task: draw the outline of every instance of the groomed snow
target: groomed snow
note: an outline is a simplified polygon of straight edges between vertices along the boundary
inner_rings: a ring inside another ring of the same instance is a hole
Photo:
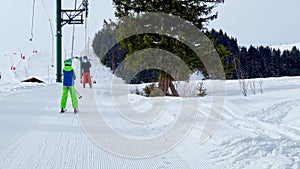
[[[199,144],[199,139],[202,132],[211,107],[212,93],[210,86],[212,81],[203,81],[208,89],[208,96],[193,98],[200,102],[194,126],[191,131],[185,139],[169,151],[152,157],[139,159],[119,156],[111,153],[97,145],[85,132],[81,125],[79,116],[87,113],[85,93],[93,92],[98,106],[107,122],[113,129],[126,136],[139,138],[148,137],[155,137],[169,130],[176,121],[179,114],[180,102],[188,98],[164,97],[167,106],[158,120],[154,123],[138,126],[120,116],[114,102],[111,101],[111,90],[127,87],[128,96],[118,98],[120,104],[126,98],[130,101],[130,105],[121,105],[121,107],[131,106],[140,111],[151,108],[158,98],[147,98],[132,94],[131,90],[139,86],[134,85],[128,86],[123,84],[122,80],[114,78],[109,69],[99,64],[98,59],[93,58],[93,67],[92,71],[93,79],[97,82],[92,89],[77,87],[83,98],[80,102],[80,111],[78,115],[73,114],[69,99],[67,113],[59,114],[59,108],[61,92],[61,84],[52,82],[48,77],[46,68],[39,76],[33,73],[39,71],[39,66],[34,64],[44,63],[39,59],[44,58],[41,53],[40,57],[32,56],[30,62],[33,64],[27,66],[29,76],[38,76],[45,79],[46,84],[20,83],[17,78],[26,76],[20,72],[8,80],[0,79],[0,169],[31,169],[35,168],[50,169],[69,169],[78,168],[82,169],[123,168],[131,169],[136,168],[158,169],[167,168],[189,168],[193,169],[208,168],[252,168],[289,168],[296,169],[300,168],[300,77],[291,77],[254,79],[249,81],[256,86],[255,91],[248,90],[248,96],[244,97],[239,88],[239,82],[235,80],[225,80],[226,94],[224,102],[224,111],[214,133],[208,141],[203,144]],[[12,72],[2,70],[2,74],[8,75]],[[259,82],[262,82],[263,93],[261,93]]]

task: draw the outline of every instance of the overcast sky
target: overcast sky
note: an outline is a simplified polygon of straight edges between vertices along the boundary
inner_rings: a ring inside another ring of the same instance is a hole
[[[293,43],[300,42],[300,0],[287,0],[283,1],[277,0],[225,0],[224,4],[218,6],[216,10],[218,11],[219,15],[218,19],[210,23],[210,27],[224,30],[229,35],[237,38],[240,45],[248,46],[251,44],[256,45],[277,45],[283,43]]]
[[[293,43],[300,42],[300,0],[287,0],[283,1],[275,0],[225,0],[224,4],[219,5],[216,9],[219,13],[219,18],[210,23],[209,28],[222,29],[230,36],[236,37],[240,45],[249,46],[250,44],[259,45],[271,45],[285,43]],[[1,3],[2,8],[0,12],[1,16],[0,37],[0,54],[2,55],[14,52],[20,52],[29,54],[34,49],[41,51],[48,51],[50,54],[52,47],[52,36],[49,21],[50,17],[55,34],[55,1],[51,0],[35,0],[35,11],[33,29],[33,42],[28,41],[31,37],[31,24],[33,4],[33,0],[6,0]],[[97,31],[102,27],[103,19],[113,18],[113,9],[111,0],[89,0],[90,6],[90,11],[88,19],[88,36],[92,39]],[[79,54],[82,50],[84,46],[84,25],[76,26],[75,47],[75,54]],[[63,27],[63,49],[69,53],[71,49],[72,33],[72,25],[67,25]],[[63,9],[73,8],[75,0],[63,0]],[[44,8],[42,2],[46,5],[46,11]],[[49,15],[45,12],[48,11]]]
[[[28,41],[31,37],[31,29],[33,9],[33,0],[6,0],[1,3],[2,8],[0,11],[1,16],[0,37],[0,55],[9,54],[15,52],[19,53],[20,52],[30,54],[34,48],[41,52],[48,51],[50,54],[52,50],[52,36],[49,19],[50,18],[52,23],[54,34],[54,39],[55,41],[56,17],[56,0],[35,0],[35,6],[33,30],[33,41]],[[89,0],[88,34],[88,37],[92,40],[95,34],[102,26],[103,20],[114,17],[114,13],[111,0]],[[75,29],[76,34],[75,37],[75,54],[79,54],[83,50],[85,42],[85,32],[84,25],[77,25]],[[65,25],[62,30],[63,38],[63,53],[65,49],[68,54],[71,50],[72,34],[72,25]],[[62,9],[74,9],[75,0],[62,0]],[[82,0],[77,0],[79,6]],[[42,2],[44,2],[46,9],[44,7]]]

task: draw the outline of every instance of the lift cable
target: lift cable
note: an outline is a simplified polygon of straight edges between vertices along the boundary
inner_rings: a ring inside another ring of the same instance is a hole
[[[75,35],[75,23],[73,26],[72,39],[71,55],[71,58],[75,57],[73,56],[74,54],[74,45],[75,41],[74,43]],[[76,10],[77,6],[77,0],[75,0],[74,10]]]
[[[31,30],[31,38],[28,40],[32,41],[33,39],[33,34],[34,22],[35,8],[35,0],[33,0],[33,6],[32,13],[32,17]]]
[[[85,48],[84,52],[85,56],[88,56],[89,55],[89,51],[88,53],[89,49],[89,45],[88,34],[88,27],[87,16],[85,19]]]
[[[54,36],[53,25],[51,19],[51,17],[49,13],[43,0],[41,0],[43,7],[48,17],[49,24],[52,38],[52,58],[51,65],[53,68],[54,64]]]

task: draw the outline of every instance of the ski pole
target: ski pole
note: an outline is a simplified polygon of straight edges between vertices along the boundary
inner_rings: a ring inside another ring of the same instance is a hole
[[[79,92],[75,89],[76,94],[78,97],[78,99],[81,99],[82,97]]]

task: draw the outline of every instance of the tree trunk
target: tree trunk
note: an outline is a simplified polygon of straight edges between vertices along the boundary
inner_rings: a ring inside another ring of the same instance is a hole
[[[179,95],[176,89],[175,90],[175,86],[173,85],[171,76],[166,73],[161,71],[160,73],[159,84],[159,88],[163,91],[166,96],[179,96]],[[170,88],[172,93],[170,95],[169,91],[169,87]]]

